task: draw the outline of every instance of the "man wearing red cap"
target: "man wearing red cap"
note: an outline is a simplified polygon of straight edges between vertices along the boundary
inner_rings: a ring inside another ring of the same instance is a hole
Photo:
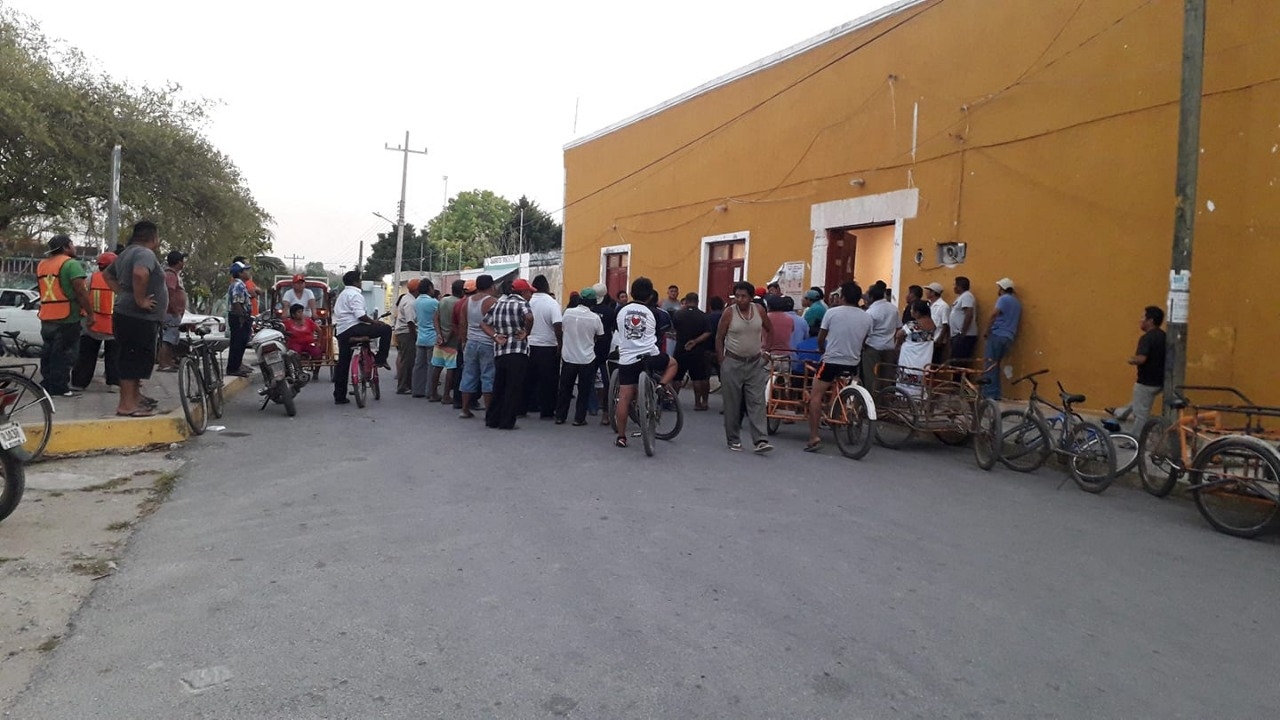
[[[494,361],[495,371],[492,398],[485,416],[486,427],[509,430],[514,428],[525,390],[524,385],[529,363],[529,335],[533,327],[534,317],[529,302],[535,290],[525,279],[517,279],[504,289],[504,294],[486,314],[480,328],[494,342]]]
[[[290,308],[296,304],[304,307],[303,316],[309,319],[314,318],[316,302],[315,295],[306,289],[305,275],[297,274],[292,277],[292,285],[281,294],[281,304],[284,314],[288,315]]]
[[[117,387],[119,383],[117,346],[114,340],[112,318],[115,301],[115,294],[106,279],[105,270],[118,258],[115,252],[104,252],[97,257],[98,271],[90,277],[89,284],[90,312],[87,325],[84,329],[79,342],[79,355],[71,377],[71,387],[83,390],[89,386],[95,373],[99,351],[102,350],[105,380],[108,387]]]

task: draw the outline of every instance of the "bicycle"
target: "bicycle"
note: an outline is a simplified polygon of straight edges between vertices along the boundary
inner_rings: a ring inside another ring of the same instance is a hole
[[[903,447],[916,433],[931,432],[944,444],[958,446],[972,438],[975,461],[980,469],[991,470],[999,460],[999,409],[995,402],[981,396],[980,389],[986,382],[982,369],[948,363],[940,365],[929,364],[919,372],[921,379],[916,395],[908,392],[894,381],[884,381],[876,396],[878,416],[875,428],[876,441],[884,447],[895,449]],[[899,370],[896,365],[879,364],[876,371],[889,370],[896,376]]]
[[[684,420],[683,409],[679,401],[679,396],[669,388],[660,384],[660,378],[658,374],[646,368],[640,375],[646,376],[655,393],[653,413],[653,438],[667,441],[673,440],[682,431]],[[610,427],[616,432],[616,410],[619,388],[617,361],[611,359],[607,361],[610,368],[609,390],[607,396],[607,410]],[[642,427],[639,404],[640,386],[637,390],[637,402],[633,403],[629,413],[631,420]],[[642,431],[634,431],[631,436],[643,438]],[[647,454],[654,454],[647,449]]]
[[[1109,434],[1116,453],[1117,477],[1123,476],[1134,470],[1140,458],[1140,449],[1139,438],[1133,434],[1123,430],[1119,422],[1111,419],[1103,419],[1100,424]]]
[[[869,391],[860,384],[855,377],[847,373],[836,377],[829,390],[831,401],[824,408],[820,423],[831,430],[838,449],[842,455],[851,459],[861,459],[869,452],[877,426],[877,407]],[[789,420],[796,422],[807,421],[814,377],[818,375],[818,364],[808,361],[803,362],[801,375],[793,372],[790,356],[771,356],[769,381],[766,390],[766,407],[767,429],[770,434],[776,433],[782,422]]]
[[[37,367],[34,362],[0,368],[0,447],[20,437],[19,443],[8,447],[20,447],[27,455],[26,462],[34,462],[42,457],[52,433],[52,418],[56,410],[53,400],[46,390],[32,379]]]
[[[6,355],[24,358],[37,358],[41,357],[42,346],[22,340],[18,331],[3,331],[0,335],[4,338],[0,343],[0,355]]]
[[[380,401],[381,395],[378,369],[372,347],[372,339],[367,337],[353,337],[348,341],[353,349],[352,359],[350,365],[350,382],[356,401],[357,407],[365,409],[370,390],[375,401]]]
[[[1025,410],[1008,410],[1000,414],[1001,440],[1001,459],[1007,467],[1020,472],[1032,472],[1043,466],[1054,453],[1066,458],[1071,477],[1082,491],[1099,494],[1109,487],[1117,475],[1116,453],[1108,433],[1099,425],[1085,420],[1073,410],[1073,404],[1086,402],[1086,396],[1068,393],[1059,382],[1061,407],[1044,400],[1038,395],[1038,383],[1035,378],[1050,371],[1045,369],[1018,378],[1013,385],[1030,380],[1032,390]],[[1040,408],[1043,404],[1057,411],[1056,415],[1046,419]]]
[[[207,328],[186,326],[178,346],[179,361],[177,369],[179,396],[187,423],[195,435],[202,435],[206,430],[210,413],[216,418],[222,418],[225,401],[223,387],[222,369],[212,344],[204,339],[208,332]]]

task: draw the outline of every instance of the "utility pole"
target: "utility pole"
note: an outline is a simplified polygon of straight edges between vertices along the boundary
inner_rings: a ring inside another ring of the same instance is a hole
[[[107,234],[102,251],[112,251],[119,242],[120,197],[120,178],[121,174],[122,150],[121,145],[117,144],[113,148],[111,158],[111,179],[109,205],[109,213]]]
[[[363,273],[363,247],[364,243],[362,239],[359,244],[358,257],[357,265],[355,269],[359,272]]]
[[[1176,191],[1175,225],[1167,303],[1167,330],[1166,367],[1164,383],[1164,406],[1167,414],[1177,386],[1185,384],[1191,270],[1193,253],[1194,225],[1197,208],[1197,192],[1206,18],[1206,0],[1184,0],[1184,26],[1180,115]]]
[[[518,254],[523,255],[523,235],[525,211],[523,206],[521,206],[520,213],[519,239]]]
[[[394,292],[399,292],[401,268],[403,260],[403,248],[407,182],[407,173],[409,153],[427,155],[427,150],[418,151],[409,149],[409,131],[406,131],[404,145],[394,148],[384,143],[384,149],[403,153],[402,184],[398,216],[395,264],[393,278]]]
[[[295,255],[283,257],[283,259],[290,260],[293,274],[297,274],[297,261],[301,260],[305,260],[305,256],[299,256]]]

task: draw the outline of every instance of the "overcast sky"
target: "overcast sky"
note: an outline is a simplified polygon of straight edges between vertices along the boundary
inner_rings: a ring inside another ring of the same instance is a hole
[[[70,43],[101,62],[108,74],[140,83],[179,82],[190,94],[221,100],[207,134],[242,169],[257,200],[276,218],[276,256],[299,255],[331,266],[354,265],[360,238],[369,242],[386,227],[371,212],[394,217],[399,194],[401,155],[383,150],[384,144],[399,145],[408,129],[412,146],[430,154],[411,157],[406,219],[421,226],[442,208],[447,174],[449,195],[473,188],[490,189],[515,201],[523,193],[551,212],[563,205],[563,145],[730,71],[889,4],[888,0],[792,0],[766,9],[747,3],[657,0],[632,6],[596,1],[557,0],[535,3],[365,0],[337,5],[268,0],[197,3],[151,0],[0,0],[39,22],[47,34]]]

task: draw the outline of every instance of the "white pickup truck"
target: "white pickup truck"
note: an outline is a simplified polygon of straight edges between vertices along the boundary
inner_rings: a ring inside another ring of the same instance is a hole
[[[19,332],[19,341],[37,348],[42,346],[41,323],[38,317],[39,306],[38,293],[33,290],[9,289],[0,289],[0,338],[5,354],[18,354],[16,344],[2,333]],[[186,313],[182,320],[183,325],[196,325],[203,326],[209,331],[206,340],[213,343],[215,350],[221,352],[229,343],[226,333],[226,324],[225,319],[215,316]]]

